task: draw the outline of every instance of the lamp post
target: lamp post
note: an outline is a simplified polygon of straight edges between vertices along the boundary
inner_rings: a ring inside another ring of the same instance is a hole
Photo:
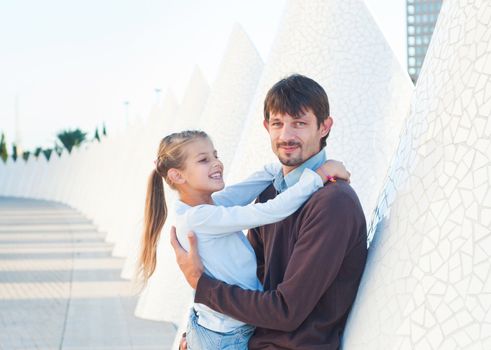
[[[160,88],[156,88],[154,89],[155,93],[155,98],[156,98],[155,102],[157,106],[160,104],[160,96],[161,90]]]
[[[130,102],[127,100],[123,102],[123,103],[125,107],[125,115],[126,127],[128,127],[129,123],[129,106]]]
[[[16,147],[17,155],[20,155],[22,152],[22,141],[20,124],[19,103],[19,97],[18,93],[15,97],[14,108],[15,131],[15,142],[14,140]]]

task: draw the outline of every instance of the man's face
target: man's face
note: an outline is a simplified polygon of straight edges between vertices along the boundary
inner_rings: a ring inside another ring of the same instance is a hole
[[[288,114],[271,114],[269,121],[264,120],[264,125],[268,131],[270,136],[272,148],[273,151],[283,165],[284,173],[286,174],[320,151],[320,140],[329,132],[332,125],[332,120],[329,116],[318,128],[316,115],[309,109],[297,117],[293,117]]]

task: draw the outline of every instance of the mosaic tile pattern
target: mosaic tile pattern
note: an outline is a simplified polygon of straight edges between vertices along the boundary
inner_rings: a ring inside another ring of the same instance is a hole
[[[379,199],[378,209],[370,231],[373,237],[367,266],[356,302],[345,335],[345,349],[491,349],[491,66],[491,1],[446,0],[444,4],[436,28],[416,89],[413,104],[383,191]]]
[[[218,78],[211,91],[198,69],[194,74],[180,107],[171,92],[167,94],[162,105],[154,107],[147,125],[135,123],[125,135],[111,135],[102,142],[60,157],[54,153],[49,163],[43,160],[0,164],[0,191],[2,195],[33,197],[62,201],[84,212],[115,245],[116,255],[127,256],[123,276],[131,277],[135,265],[145,184],[159,139],[170,131],[208,125],[219,150],[224,147],[226,162],[231,162],[234,138],[225,129],[243,130],[228,180],[237,180],[264,162],[274,160],[262,122],[262,102],[267,90],[280,78],[294,72],[311,76],[325,87],[330,99],[335,125],[328,140],[327,155],[344,161],[353,174],[353,185],[359,194],[368,218],[376,207],[370,230],[372,240],[367,268],[345,334],[344,349],[491,349],[491,119],[491,2],[484,0],[446,0],[411,103],[412,86],[362,2],[357,0],[290,0],[281,27],[264,70],[253,47],[239,28],[235,29]],[[189,298],[165,238],[158,252],[162,264],[140,298],[136,313],[141,317],[179,322],[186,302]],[[245,60],[232,63],[235,54]],[[230,123],[226,129],[220,120]]]
[[[319,82],[325,89],[329,97],[334,126],[328,139],[327,150],[328,157],[343,160],[352,174],[352,184],[359,196],[367,217],[373,212],[391,157],[394,153],[402,123],[407,114],[413,87],[408,75],[400,65],[375,22],[363,2],[358,0],[319,0],[315,1],[289,0],[286,10],[263,73],[256,97],[251,109],[233,167],[232,180],[236,180],[243,174],[265,162],[276,160],[270,150],[269,137],[262,124],[263,115],[262,111],[264,97],[271,86],[280,79],[292,73],[304,74]]]

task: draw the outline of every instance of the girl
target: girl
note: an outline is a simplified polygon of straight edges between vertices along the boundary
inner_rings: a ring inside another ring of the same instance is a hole
[[[312,194],[329,180],[334,181],[328,174],[349,180],[349,174],[341,163],[334,161],[325,162],[316,172],[306,168],[298,182],[269,202],[249,204],[270,184],[281,169],[280,165],[269,165],[243,182],[224,189],[223,174],[223,166],[207,134],[201,131],[184,131],[166,136],[161,142],[155,164],[156,166],[150,177],[147,193],[140,265],[143,279],[145,283],[155,270],[156,262],[156,248],[159,236],[167,215],[162,177],[170,187],[178,192],[179,198],[175,203],[176,226],[180,243],[184,248],[189,249],[186,233],[193,230],[196,234],[200,255],[207,274],[215,278],[245,289],[262,290],[262,286],[256,275],[256,259],[253,249],[241,230],[247,229],[280,221],[295,212]],[[255,328],[200,304],[193,304],[187,331],[187,349],[247,349],[247,343]]]

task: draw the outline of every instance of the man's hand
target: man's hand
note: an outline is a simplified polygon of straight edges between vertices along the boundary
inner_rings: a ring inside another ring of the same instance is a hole
[[[188,238],[190,246],[189,252],[186,252],[182,247],[177,239],[175,227],[172,227],[170,234],[171,239],[170,241],[176,255],[176,260],[188,283],[193,289],[196,289],[198,281],[203,273],[204,268],[198,253],[197,242],[196,237],[193,232],[188,232]]]
[[[179,350],[187,350],[187,344],[186,337],[186,333],[183,333],[181,339],[179,346]]]

